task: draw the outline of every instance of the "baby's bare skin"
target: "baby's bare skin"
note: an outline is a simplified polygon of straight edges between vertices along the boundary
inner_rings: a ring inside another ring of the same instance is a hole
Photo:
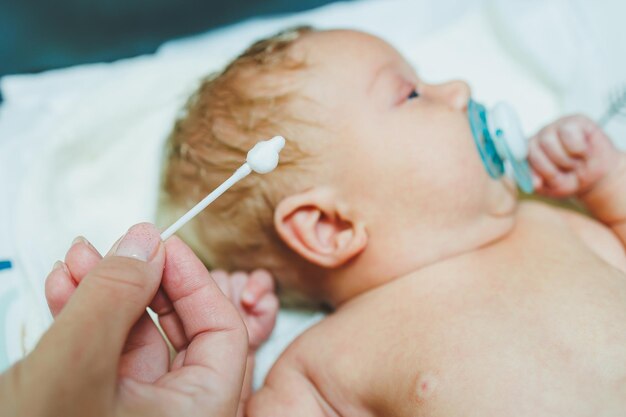
[[[503,239],[486,247],[422,269],[350,300],[328,318],[301,336],[278,361],[268,377],[266,385],[253,399],[248,409],[250,416],[367,416],[371,415],[398,416],[626,416],[626,275],[618,267],[626,264],[624,250],[609,229],[596,222],[566,214],[540,203],[522,203],[518,209],[516,227]],[[610,254],[607,260],[597,257],[596,251]],[[585,239],[592,238],[594,247],[587,246]]]
[[[489,177],[479,157],[467,118],[467,103],[472,95],[468,84],[458,80],[435,85],[422,80],[401,54],[379,38],[353,31],[324,31],[307,34],[293,44],[289,52],[304,69],[286,83],[295,95],[289,110],[311,122],[293,131],[306,156],[285,169],[295,168],[271,207],[272,216],[259,217],[259,224],[281,242],[275,258],[269,257],[280,288],[294,290],[336,308],[334,313],[293,342],[268,375],[265,386],[245,404],[246,415],[253,417],[308,416],[626,416],[626,156],[616,150],[599,126],[583,116],[570,116],[547,126],[532,139],[529,154],[537,192],[545,196],[579,198],[596,220],[535,203],[519,203],[510,182]],[[243,314],[249,330],[270,330],[250,323],[269,323],[266,308],[263,316]]]
[[[354,33],[337,32],[306,38],[300,46],[319,62],[306,87],[321,101],[336,104],[329,125],[345,126],[344,133],[332,142],[333,153],[325,155],[329,168],[342,167],[330,185],[285,198],[277,210],[275,226],[283,239],[300,256],[325,268],[308,280],[321,289],[337,310],[294,342],[274,365],[263,388],[248,403],[247,416],[478,416],[626,416],[626,155],[616,150],[602,130],[585,116],[569,116],[549,125],[532,138],[529,157],[539,195],[579,198],[596,220],[538,203],[519,203],[507,182],[489,179],[477,155],[469,129],[465,107],[471,91],[464,83],[424,85],[393,50],[374,39]],[[413,84],[417,91],[402,99]]]

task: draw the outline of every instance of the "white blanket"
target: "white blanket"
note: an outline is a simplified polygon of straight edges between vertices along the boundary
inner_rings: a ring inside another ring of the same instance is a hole
[[[294,24],[312,24],[320,28],[343,27],[360,29],[382,36],[400,49],[428,82],[460,77],[469,80],[478,99],[487,103],[502,99],[510,101],[518,109],[524,126],[529,134],[564,111],[582,111],[597,117],[603,112],[606,94],[616,85],[626,82],[625,61],[617,48],[617,35],[624,35],[617,17],[626,7],[617,1],[596,6],[590,2],[557,0],[493,1],[372,0],[329,5],[309,12],[275,18],[252,20],[192,38],[166,44],[155,54],[107,64],[88,65],[35,75],[5,77],[0,84],[6,101],[0,109],[0,189],[5,197],[0,202],[0,259],[11,258],[16,268],[0,274],[0,297],[12,291],[10,306],[0,310],[0,351],[0,369],[31,348],[50,322],[43,296],[43,281],[54,260],[62,257],[74,235],[84,234],[102,252],[130,225],[139,221],[154,221],[162,144],[177,113],[202,76],[219,68],[253,40]],[[257,386],[281,350],[300,332],[321,318],[320,314],[281,312],[276,332],[260,354]],[[610,130],[616,138],[625,138],[616,122]]]

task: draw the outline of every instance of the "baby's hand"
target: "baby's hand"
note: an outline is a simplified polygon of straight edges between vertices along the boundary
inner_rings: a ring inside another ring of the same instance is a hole
[[[251,351],[255,350],[268,339],[274,327],[279,307],[279,302],[274,290],[274,283],[270,274],[264,270],[256,270],[248,274],[243,272],[235,272],[231,274],[221,270],[211,271],[212,278],[216,281],[223,293],[227,296],[240,312],[248,331],[249,345]]]
[[[536,191],[541,194],[553,197],[563,197],[579,195],[593,188],[597,183],[608,175],[617,164],[620,155],[608,137],[598,125],[586,116],[574,115],[562,118],[545,127],[531,138],[529,146],[529,161],[532,168]]]

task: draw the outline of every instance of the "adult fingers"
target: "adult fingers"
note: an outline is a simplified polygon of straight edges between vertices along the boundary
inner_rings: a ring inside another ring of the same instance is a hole
[[[118,375],[144,382],[153,382],[167,372],[169,365],[169,352],[167,346],[157,328],[148,314],[144,313],[136,324],[131,329],[123,349],[118,368]],[[71,275],[73,282],[79,284],[90,271],[102,260],[102,256],[84,237],[80,236],[75,239],[65,258],[65,263]]]
[[[36,350],[40,356],[44,356],[58,364],[58,371],[64,379],[82,380],[77,374],[94,374],[104,381],[116,378],[117,366],[123,346],[131,329],[144,313],[147,306],[157,290],[162,274],[165,255],[158,231],[155,227],[149,224],[140,224],[131,228],[117,246],[114,253],[104,258],[86,275],[49,330],[41,340]]]
[[[136,324],[132,328],[123,349],[120,359],[118,369],[118,375],[143,382],[152,383],[164,375],[169,370],[169,349],[163,338],[149,315],[145,312]]]
[[[53,317],[57,316],[75,291],[77,285],[84,277],[102,258],[95,248],[83,237],[77,237],[72,244],[65,257],[65,262],[58,261],[55,265],[45,281],[45,293],[48,304]]]
[[[227,298],[232,299],[230,280],[229,275],[226,271],[222,270],[214,270],[210,272],[211,278],[215,281]]]
[[[76,284],[73,280],[68,268],[65,263],[61,261],[57,261],[45,281],[45,295],[51,314],[55,317],[59,314],[76,289]]]
[[[98,251],[83,237],[79,236],[73,242],[65,257],[65,262],[74,280],[77,284],[81,282],[86,275],[101,261],[102,257]]]
[[[158,316],[159,323],[162,329],[175,350],[178,352],[186,348],[189,342],[186,335],[181,321],[171,301],[163,289],[160,288],[150,306],[150,307]]]
[[[213,280],[202,263],[185,244],[176,237],[171,237],[166,243],[166,254],[167,258],[162,285],[182,322],[186,336],[190,342],[185,351],[179,354],[183,365],[163,377],[159,384],[191,393],[197,402],[198,407],[209,407],[213,410],[219,409],[232,411],[232,416],[236,412],[243,380],[247,350],[247,331],[239,313]]]

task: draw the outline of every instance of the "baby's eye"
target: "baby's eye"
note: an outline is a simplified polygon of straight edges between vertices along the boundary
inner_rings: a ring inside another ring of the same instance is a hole
[[[415,89],[413,89],[410,93],[407,98],[410,100],[416,98],[418,98],[420,96],[418,91]]]

